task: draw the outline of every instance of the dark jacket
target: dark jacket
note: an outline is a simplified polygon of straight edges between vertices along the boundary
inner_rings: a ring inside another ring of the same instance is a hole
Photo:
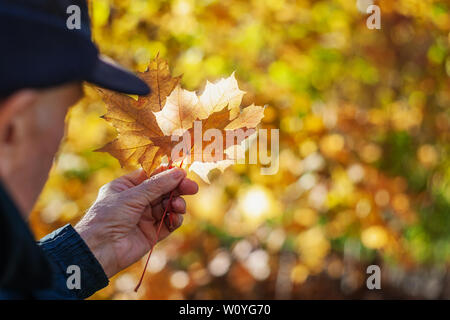
[[[100,264],[85,243],[71,225],[67,225],[53,232],[36,243],[29,228],[22,218],[16,207],[0,184],[0,299],[85,299],[108,284],[108,280]],[[80,271],[81,279],[80,289],[68,289],[67,280],[75,273],[68,267],[72,265],[78,266]]]

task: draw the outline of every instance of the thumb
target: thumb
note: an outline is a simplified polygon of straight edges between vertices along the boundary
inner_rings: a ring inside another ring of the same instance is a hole
[[[132,198],[137,198],[142,201],[146,201],[145,205],[147,205],[164,195],[170,192],[176,188],[181,181],[186,175],[185,170],[178,168],[175,168],[159,173],[144,181],[139,185],[128,190]]]

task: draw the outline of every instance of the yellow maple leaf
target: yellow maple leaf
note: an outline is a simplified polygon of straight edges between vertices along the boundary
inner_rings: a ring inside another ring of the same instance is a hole
[[[198,173],[201,178],[208,182],[207,173],[216,167],[222,171],[227,167],[232,164],[232,160],[225,151],[234,145],[239,145],[252,133],[263,117],[264,113],[264,107],[252,105],[241,110],[240,105],[245,92],[239,89],[234,73],[228,78],[219,80],[216,84],[207,82],[204,92],[199,96],[194,92],[182,89],[178,84],[180,78],[171,76],[167,62],[157,57],[149,63],[149,70],[139,75],[152,89],[152,93],[145,97],[140,97],[136,100],[122,94],[103,89],[98,89],[106,105],[107,113],[102,117],[112,124],[118,131],[118,137],[97,151],[107,152],[119,160],[121,166],[136,164],[140,164],[149,176],[161,163],[163,157],[167,156],[170,161],[181,161],[187,157],[198,160],[195,155],[210,149],[212,143],[205,145],[198,145],[198,140],[195,140],[194,121],[201,128],[201,132],[205,132],[210,129],[217,129],[222,140],[221,156],[225,158],[218,161],[213,161],[203,155],[190,170]],[[184,152],[174,157],[172,150],[187,133],[190,138]],[[227,135],[232,134],[238,131],[242,134],[235,136],[231,143],[227,139]],[[202,165],[206,161],[208,165]]]

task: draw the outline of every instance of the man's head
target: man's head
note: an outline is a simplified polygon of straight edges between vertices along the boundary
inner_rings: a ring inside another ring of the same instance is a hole
[[[143,95],[150,92],[147,84],[133,74],[99,55],[98,51],[91,39],[90,25],[86,0],[1,0],[0,5],[0,38],[2,42],[0,65],[0,179],[8,189],[24,215],[28,215],[46,180],[52,161],[64,132],[64,120],[68,108],[82,97],[81,85],[82,81],[87,81],[106,88],[126,93]],[[80,29],[68,29],[67,21],[71,14],[79,11]],[[74,6],[80,9],[73,11],[68,10]]]
[[[74,82],[55,87],[37,90],[29,89],[22,89],[1,100],[0,101],[0,177],[15,200],[24,217],[29,214],[38,196],[44,185],[51,167],[54,155],[64,134],[65,119],[68,108],[79,100],[82,96],[81,82]]]

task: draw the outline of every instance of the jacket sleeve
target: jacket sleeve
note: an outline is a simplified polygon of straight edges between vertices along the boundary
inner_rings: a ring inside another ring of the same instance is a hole
[[[52,288],[43,291],[39,293],[40,298],[61,299],[85,299],[104,287],[108,285],[108,279],[102,267],[84,241],[70,224],[58,229],[41,239],[38,244],[44,252],[50,263],[53,271]]]

